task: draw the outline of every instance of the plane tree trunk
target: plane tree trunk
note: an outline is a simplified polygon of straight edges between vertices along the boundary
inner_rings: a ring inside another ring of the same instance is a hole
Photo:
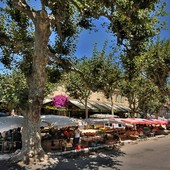
[[[44,89],[46,78],[46,71],[45,71],[48,60],[47,51],[47,47],[50,34],[50,23],[46,13],[41,11],[42,12],[35,14],[37,15],[33,21],[35,25],[35,37],[34,52],[32,58],[32,65],[31,74],[26,77],[27,79],[29,91],[28,108],[25,114],[24,115],[24,126],[22,132],[22,144],[21,157],[24,162],[28,164],[31,162],[38,162],[42,160],[44,158],[45,154],[41,146],[41,141],[40,124],[41,107],[43,102],[44,96]]]

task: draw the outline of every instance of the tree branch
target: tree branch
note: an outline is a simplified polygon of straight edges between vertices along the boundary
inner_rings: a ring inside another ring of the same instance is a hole
[[[81,14],[82,14],[82,10],[80,6],[73,0],[70,0],[73,5],[78,9]],[[79,3],[81,3],[80,1]]]
[[[81,74],[80,75],[85,82],[87,82],[87,81],[84,76],[83,72],[82,72],[78,69],[75,67],[73,63],[70,62],[72,61],[67,60],[67,61],[63,59],[63,60],[55,55],[56,54],[52,51],[53,50],[49,48],[51,48],[50,46],[47,50],[47,54],[49,57],[50,58],[56,62],[57,64],[61,65],[61,68],[62,66],[65,70],[69,71],[73,71],[79,73],[77,74]]]
[[[59,65],[64,68],[64,69],[68,71],[68,70],[71,71],[77,71],[79,70],[73,67],[73,62],[72,64],[69,60],[65,60],[60,58],[55,55],[55,53],[51,47],[49,46],[47,50],[47,55]]]
[[[29,6],[25,0],[14,0],[16,1],[12,1],[13,6],[17,9],[21,11],[27,15],[29,17],[34,20],[34,18],[35,18],[33,13],[35,13],[35,10]]]
[[[40,0],[42,5],[42,10],[45,10],[46,2],[47,1],[41,0]]]

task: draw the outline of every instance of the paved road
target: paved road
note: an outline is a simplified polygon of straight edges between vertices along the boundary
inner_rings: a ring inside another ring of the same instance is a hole
[[[137,144],[129,145],[121,148],[121,150],[124,154],[125,153],[124,157],[120,157],[118,158],[122,163],[122,167],[120,167],[120,170],[170,170],[170,138],[169,136],[167,137],[148,141],[144,141]]]
[[[53,169],[60,170],[170,170],[170,136],[168,136],[164,138],[155,139],[144,141],[139,142],[135,144],[128,144],[124,146],[123,145],[120,149],[116,149],[108,151],[99,151],[96,153],[92,153],[88,156],[83,156],[75,158],[69,158],[65,157],[60,159],[60,163]]]

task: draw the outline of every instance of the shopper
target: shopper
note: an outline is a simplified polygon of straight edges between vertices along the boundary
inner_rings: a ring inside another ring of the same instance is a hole
[[[73,147],[75,147],[79,144],[80,136],[80,130],[78,126],[77,125],[74,131],[73,145]]]

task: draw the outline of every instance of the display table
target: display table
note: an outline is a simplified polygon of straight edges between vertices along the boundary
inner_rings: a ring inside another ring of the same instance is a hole
[[[63,151],[68,150],[66,149],[72,147],[72,140],[71,138],[69,142],[65,139],[44,139],[46,140],[42,140],[42,146],[45,151]]]

